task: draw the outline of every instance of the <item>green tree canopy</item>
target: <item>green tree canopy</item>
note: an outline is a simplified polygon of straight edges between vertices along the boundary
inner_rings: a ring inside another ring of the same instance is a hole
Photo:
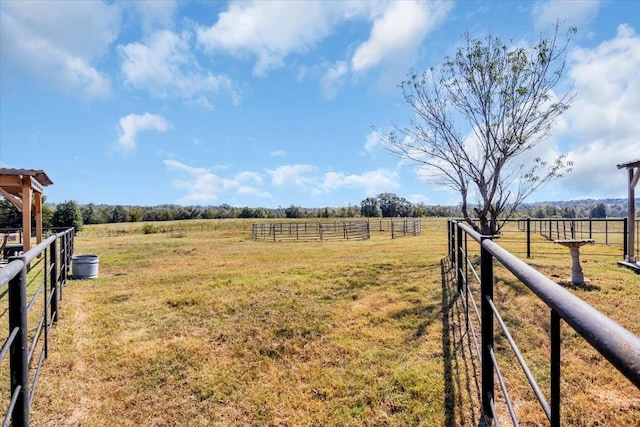
[[[82,214],[78,206],[75,201],[67,201],[57,205],[51,220],[51,225],[54,227],[74,227],[76,231],[82,230],[83,226]]]

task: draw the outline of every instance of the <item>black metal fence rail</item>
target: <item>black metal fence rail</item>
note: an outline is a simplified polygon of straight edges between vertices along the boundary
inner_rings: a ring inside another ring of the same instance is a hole
[[[2,426],[20,427],[29,425],[29,414],[37,385],[42,364],[48,353],[48,340],[50,328],[58,320],[58,303],[62,296],[62,288],[66,283],[74,245],[74,228],[52,235],[32,249],[18,256],[10,258],[8,263],[0,269],[0,303],[6,306],[0,315],[8,324],[9,332],[0,351],[0,366],[7,366],[6,356],[8,355],[8,377],[1,378],[10,382],[10,395],[7,399],[8,404]]]
[[[449,256],[455,269],[457,286],[466,314],[466,327],[474,342],[481,367],[481,395],[483,412],[497,423],[495,382],[496,377],[513,424],[518,425],[517,412],[511,400],[494,351],[494,320],[496,321],[520,365],[551,426],[556,427],[561,425],[561,373],[560,369],[561,353],[561,325],[563,320],[636,386],[640,389],[640,338],[507,251],[486,236],[482,236],[460,221],[450,220],[448,226]],[[498,261],[512,273],[548,307],[550,319],[550,384],[549,399],[542,391],[513,338],[494,301],[494,260]],[[478,273],[470,252],[478,253],[478,249],[470,249],[476,242],[479,246],[480,271]],[[474,323],[481,332],[479,338]],[[480,303],[475,302],[479,293]]]
[[[552,241],[562,239],[594,239],[596,245],[619,246],[623,251],[623,256],[627,256],[627,239],[629,227],[627,218],[585,218],[571,219],[553,218],[528,218],[515,220],[518,225],[518,230],[522,232],[526,232],[529,241],[531,233],[539,234],[546,239]],[[636,257],[640,256],[640,228],[640,219],[635,220],[635,247]]]
[[[417,218],[396,218],[391,221],[391,227],[392,239],[400,237],[409,236],[416,236],[421,234],[421,219]]]
[[[520,231],[526,231],[526,223],[529,222],[529,229],[533,232],[539,234],[549,240],[568,239],[594,239],[598,236],[601,237],[598,241],[603,244],[609,244],[609,242],[621,242],[625,233],[627,220],[626,218],[587,218],[571,219],[549,218],[542,219],[538,218],[517,220]]]
[[[369,225],[367,221],[347,221],[343,222],[318,222],[314,223],[308,222],[264,223],[253,223],[251,238],[278,241],[289,241],[293,240],[306,241],[349,240],[354,239],[365,240],[370,238]]]

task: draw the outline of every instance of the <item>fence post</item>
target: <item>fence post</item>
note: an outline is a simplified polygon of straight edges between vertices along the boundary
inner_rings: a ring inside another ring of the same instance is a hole
[[[468,270],[469,266],[468,257],[468,233],[464,232],[464,254],[465,254],[463,262],[464,262],[464,278],[465,282],[464,289],[465,318],[466,327],[465,331],[469,331],[470,312],[469,307],[469,274]]]
[[[451,220],[449,220],[448,224],[449,234],[448,232],[449,238],[449,250],[450,258],[455,261],[455,229],[456,225],[455,221]]]
[[[530,218],[526,218],[526,223],[527,249],[527,258],[531,258],[531,222]]]
[[[52,243],[49,251],[50,255],[50,276],[51,298],[51,317],[52,323],[56,323],[58,319],[58,302],[59,298],[58,291],[58,264],[57,259],[58,255],[57,248],[57,241],[58,239],[56,235],[56,239]]]
[[[481,326],[482,356],[481,360],[482,368],[482,401],[483,413],[493,418],[493,413],[492,409],[494,389],[494,369],[491,355],[493,348],[493,313],[491,308],[489,302],[493,300],[493,257],[491,253],[484,248],[483,241],[491,238],[483,236],[481,242],[481,313],[482,321]]]
[[[456,247],[457,245],[456,254],[456,262],[455,262],[457,273],[457,286],[459,295],[463,289],[463,285],[462,268],[464,260],[462,253],[462,229],[459,227],[457,227],[457,232]]]
[[[628,224],[628,220],[627,218],[623,218],[623,259],[628,261],[629,257],[628,249],[629,243],[628,245],[629,239]]]
[[[551,427],[560,427],[560,423],[561,417],[560,413],[561,403],[560,379],[561,371],[561,320],[560,316],[553,308],[551,311],[550,334],[551,347],[550,358],[550,400],[551,402],[550,407],[551,411],[550,423]]]
[[[25,262],[20,273],[10,280],[8,293],[9,307],[9,327],[10,333],[18,327],[18,332],[10,347],[10,379],[12,396],[17,392],[17,399],[11,415],[12,427],[25,427],[29,425],[29,403],[28,380],[27,316],[26,295],[27,266]],[[24,263],[27,259],[23,256],[13,257],[9,260],[21,259]]]

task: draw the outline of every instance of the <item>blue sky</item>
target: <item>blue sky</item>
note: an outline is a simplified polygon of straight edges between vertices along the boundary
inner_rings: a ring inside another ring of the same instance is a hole
[[[640,158],[640,1],[419,1],[298,1],[268,2],[141,1],[129,2],[1,1],[0,9],[0,167],[44,169],[55,184],[44,190],[48,201],[132,205],[183,204],[279,207],[293,205],[312,207],[357,205],[366,197],[389,191],[416,203],[457,204],[458,194],[433,188],[421,179],[420,170],[395,158],[382,148],[375,134],[409,122],[412,114],[402,100],[398,86],[411,68],[418,70],[439,65],[446,56],[454,53],[464,31],[481,38],[489,33],[525,46],[550,33],[557,19],[579,29],[568,50],[569,80],[577,94],[572,107],[562,118],[553,135],[538,148],[542,156],[565,152],[575,164],[572,174],[536,193],[529,200],[564,200],[589,197],[626,197],[626,172],[617,170],[616,164]]]

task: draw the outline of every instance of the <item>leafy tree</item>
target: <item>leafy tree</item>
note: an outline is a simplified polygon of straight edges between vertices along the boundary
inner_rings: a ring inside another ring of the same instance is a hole
[[[12,228],[16,227],[18,228],[22,227],[22,213],[9,201],[4,198],[0,200],[0,228]],[[50,227],[54,211],[49,205],[45,204],[46,196],[42,195],[42,219],[43,227]],[[36,216],[35,209],[32,209],[31,221],[32,225],[36,225]]]
[[[253,216],[253,209],[245,206],[242,209],[238,215],[239,218],[252,218]]]
[[[406,200],[406,199],[398,197],[398,196],[392,193],[383,193],[378,195],[378,199],[383,218],[384,217],[405,217],[409,216],[411,207],[411,203]]]
[[[382,217],[382,212],[377,198],[369,197],[361,201],[361,205],[360,214],[365,217]]]
[[[112,207],[110,214],[109,221],[109,223],[117,223],[128,222],[129,216],[128,211],[122,206],[119,205]]]
[[[296,206],[292,205],[285,209],[285,214],[286,218],[299,218],[302,216],[300,208]]]
[[[494,234],[504,225],[499,220],[509,218],[528,195],[550,180],[563,176],[573,166],[563,155],[549,163],[537,158],[528,166],[523,155],[529,152],[549,135],[555,122],[570,106],[573,97],[569,93],[554,95],[554,89],[567,73],[566,60],[567,47],[575,28],[567,34],[566,43],[558,42],[558,24],[552,38],[543,38],[531,48],[518,45],[509,47],[498,38],[489,36],[482,40],[474,39],[467,33],[463,35],[463,46],[451,57],[447,57],[439,69],[432,67],[420,75],[412,71],[401,86],[404,100],[415,115],[408,127],[400,127],[381,137],[388,150],[399,157],[413,161],[424,168],[434,184],[455,190],[460,194],[462,215],[473,228],[484,234]]]
[[[565,206],[562,210],[562,214],[561,214],[563,218],[567,218],[571,219],[573,218],[577,218],[577,213],[575,208],[570,206]]]
[[[143,212],[142,208],[138,207],[134,207],[134,208],[129,209],[129,221],[132,222],[141,222],[143,218]]]
[[[22,215],[11,202],[3,198],[0,202],[0,228],[5,228],[22,227]]]
[[[43,195],[42,214],[42,219],[43,227],[47,228],[52,226],[52,220],[54,212],[54,209],[50,206],[49,205],[44,203],[45,198]],[[35,211],[32,216],[32,224],[36,224]]]
[[[268,213],[266,209],[261,207],[260,207],[253,209],[253,218],[268,218]]]
[[[80,210],[80,209],[75,201],[68,201],[57,205],[51,220],[51,225],[54,227],[74,227],[76,231],[82,230],[83,226],[82,216]]]
[[[606,207],[604,203],[598,203],[591,209],[590,213],[590,217],[593,218],[606,218],[607,216]]]

